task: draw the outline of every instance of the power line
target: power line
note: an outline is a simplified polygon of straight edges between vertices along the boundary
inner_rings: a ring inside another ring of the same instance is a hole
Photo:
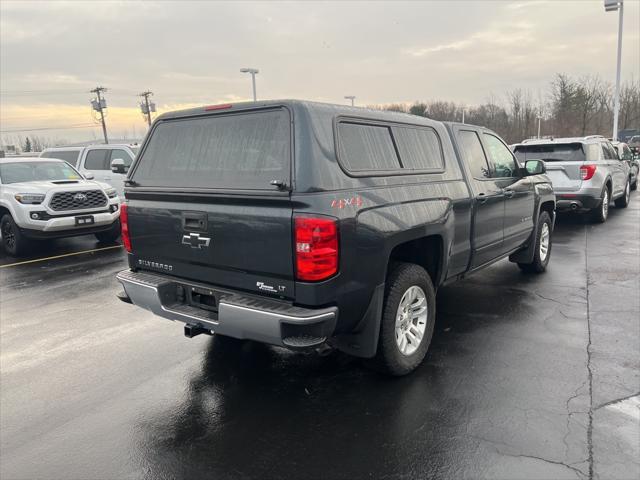
[[[71,125],[56,127],[41,127],[21,129],[1,130],[0,129],[0,133],[7,133],[28,132],[36,131],[59,130],[63,130],[81,128],[94,128],[97,126],[94,124],[77,124],[75,125]]]
[[[33,90],[13,91],[3,90],[5,91],[0,91],[0,95],[5,96],[30,96],[41,95],[76,94],[85,94],[87,93],[82,91],[68,90]]]

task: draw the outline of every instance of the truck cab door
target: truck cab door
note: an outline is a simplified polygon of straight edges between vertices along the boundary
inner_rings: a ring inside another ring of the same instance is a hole
[[[534,187],[530,177],[523,176],[518,163],[510,150],[499,137],[489,132],[483,132],[482,136],[489,163],[492,178],[494,178],[497,187],[501,188],[504,195],[505,212],[504,217],[504,230],[502,250],[503,254],[513,251],[526,242],[534,228]]]
[[[456,126],[454,130],[463,160],[474,199],[474,210],[472,236],[471,240],[472,250],[471,269],[489,262],[502,254],[504,211],[505,207],[503,189],[492,177],[484,148],[480,138],[480,132],[472,127],[462,126]]]

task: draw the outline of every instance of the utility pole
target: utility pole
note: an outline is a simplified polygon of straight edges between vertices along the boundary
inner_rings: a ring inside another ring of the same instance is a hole
[[[466,110],[464,107],[462,110],[462,124],[465,124],[465,114]]]
[[[620,92],[621,62],[622,41],[623,25],[623,6],[624,8],[623,0],[605,0],[604,3],[606,12],[613,11],[618,11],[619,15],[618,24],[617,60],[616,86],[615,91],[614,111],[613,130],[612,139],[617,141],[618,137],[619,100]]]
[[[242,73],[247,73],[251,74],[252,78],[253,96],[253,100],[255,103],[257,99],[256,92],[256,84],[255,75],[259,73],[259,70],[255,68],[243,68],[239,71]]]
[[[351,101],[351,105],[352,107],[354,106],[354,102],[356,97],[352,95],[347,95],[349,96],[344,96],[344,98]]]
[[[150,127],[152,122],[151,119],[151,112],[156,112],[155,103],[149,101],[149,96],[153,95],[153,92],[149,91],[145,91],[138,95],[144,98],[144,103],[140,103],[141,110],[144,115],[146,115],[148,124]]]
[[[91,101],[92,106],[93,110],[99,112],[102,126],[105,144],[109,144],[108,139],[106,125],[105,121],[104,110],[106,107],[106,99],[102,98],[101,94],[107,91],[107,89],[103,87],[99,86],[89,92],[91,93],[95,93],[97,98]]]

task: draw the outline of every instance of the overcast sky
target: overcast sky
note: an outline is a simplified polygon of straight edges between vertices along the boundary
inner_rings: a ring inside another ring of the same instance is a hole
[[[300,98],[344,104],[344,95],[356,95],[358,105],[443,99],[474,105],[483,102],[492,94],[501,99],[505,92],[516,88],[544,91],[556,71],[575,76],[599,75],[606,80],[614,81],[618,13],[605,13],[602,0],[540,1],[309,2],[254,2],[160,1],[121,2],[101,1],[37,2],[1,0],[0,5],[0,118],[3,135],[17,130],[78,125],[82,128],[21,132],[77,141],[101,135],[99,129],[83,128],[92,121],[88,90],[99,84],[108,88],[108,127],[112,135],[143,135],[146,129],[134,95],[150,88],[161,111],[195,105],[245,100],[251,96],[250,76],[238,72],[245,65],[261,69],[257,79],[259,99]],[[640,1],[625,0],[623,79],[640,78]]]

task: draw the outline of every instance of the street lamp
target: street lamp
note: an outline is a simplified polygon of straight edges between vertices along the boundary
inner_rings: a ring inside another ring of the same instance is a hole
[[[620,92],[621,60],[622,40],[623,18],[623,0],[604,0],[605,12],[618,11],[619,13],[618,39],[617,52],[617,62],[616,85],[615,92],[614,113],[613,130],[612,139],[617,141],[618,133],[619,98]]]
[[[253,97],[253,99],[254,103],[257,99],[256,94],[256,86],[255,75],[259,73],[259,70],[254,68],[243,68],[239,71],[242,73],[250,73],[252,77]]]
[[[351,101],[351,105],[353,108],[354,104],[354,101],[356,97],[352,95],[347,95],[349,96],[344,96],[344,98],[349,100]]]

